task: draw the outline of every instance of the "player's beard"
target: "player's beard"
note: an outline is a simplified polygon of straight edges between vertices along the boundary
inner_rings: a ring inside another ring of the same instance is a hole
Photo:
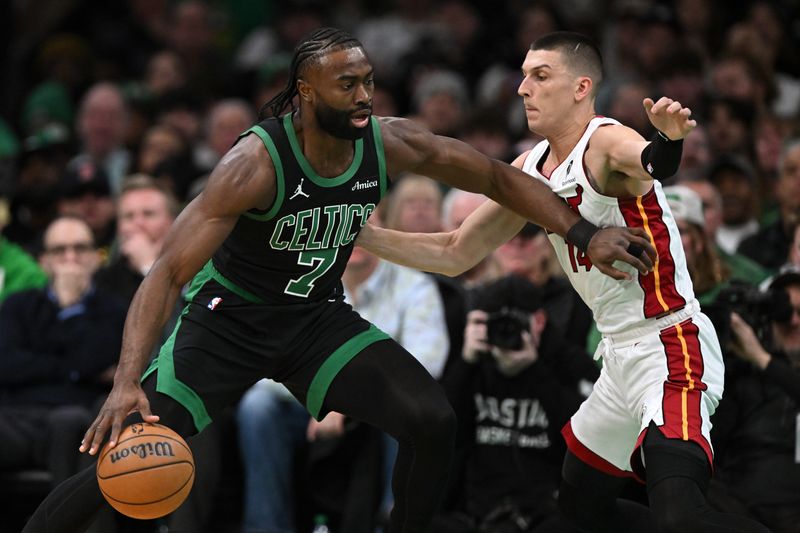
[[[370,106],[365,106],[355,110],[349,110],[345,111],[334,108],[318,100],[315,110],[315,116],[321,129],[334,137],[351,140],[356,140],[364,136],[369,125],[362,128],[356,127],[351,123],[352,113],[366,109],[372,110]]]

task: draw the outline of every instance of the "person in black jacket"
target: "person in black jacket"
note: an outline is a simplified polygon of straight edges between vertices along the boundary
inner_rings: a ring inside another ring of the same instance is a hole
[[[80,455],[75,444],[91,422],[98,400],[110,390],[122,335],[126,305],[115,297],[95,288],[92,277],[100,262],[90,227],[82,219],[61,216],[49,225],[44,235],[44,247],[40,262],[49,279],[48,287],[20,292],[9,297],[0,309],[0,470],[16,470],[26,468],[49,468],[56,484],[78,471]]]
[[[449,365],[441,381],[457,414],[459,429],[456,462],[448,510],[437,517],[435,531],[545,532],[575,531],[558,517],[556,499],[565,444],[559,432],[590,391],[600,371],[588,355],[553,329],[543,308],[543,291],[524,278],[512,274],[475,290],[472,309],[468,315],[462,357]]]
[[[767,334],[757,336],[752,327],[740,316],[734,313],[731,320],[733,342],[731,351],[740,360],[749,364],[743,369],[736,359],[727,364],[726,393],[714,418],[714,439],[717,451],[717,477],[719,482],[714,488],[717,504],[752,515],[776,533],[800,533],[800,269],[792,267],[780,272],[769,284],[769,291],[786,291],[789,297],[786,313],[776,313]]]

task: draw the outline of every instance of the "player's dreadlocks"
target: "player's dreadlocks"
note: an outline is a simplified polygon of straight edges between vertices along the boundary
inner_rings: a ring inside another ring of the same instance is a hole
[[[340,49],[347,49],[362,46],[360,42],[345,31],[334,28],[320,28],[305,37],[295,48],[290,66],[289,77],[286,87],[269,101],[262,106],[259,114],[261,119],[271,115],[277,117],[287,106],[291,106],[293,112],[295,108],[294,97],[298,94],[297,83],[299,69],[304,62],[322,53]],[[269,110],[270,115],[266,114]]]

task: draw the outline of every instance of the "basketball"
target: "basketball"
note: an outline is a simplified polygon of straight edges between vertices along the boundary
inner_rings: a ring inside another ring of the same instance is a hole
[[[121,433],[116,446],[110,449],[108,443],[101,449],[96,470],[99,486],[106,500],[120,513],[139,519],[153,519],[169,514],[183,503],[190,491],[194,480],[195,465],[191,451],[182,437],[166,426],[146,423],[136,423],[128,427]]]

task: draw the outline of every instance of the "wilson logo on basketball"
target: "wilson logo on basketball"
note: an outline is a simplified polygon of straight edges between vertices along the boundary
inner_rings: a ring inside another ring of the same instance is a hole
[[[145,443],[131,446],[111,453],[110,456],[112,464],[117,462],[130,456],[137,456],[142,459],[151,456],[163,457],[161,456],[171,457],[175,456],[170,442],[157,442],[155,443]]]

